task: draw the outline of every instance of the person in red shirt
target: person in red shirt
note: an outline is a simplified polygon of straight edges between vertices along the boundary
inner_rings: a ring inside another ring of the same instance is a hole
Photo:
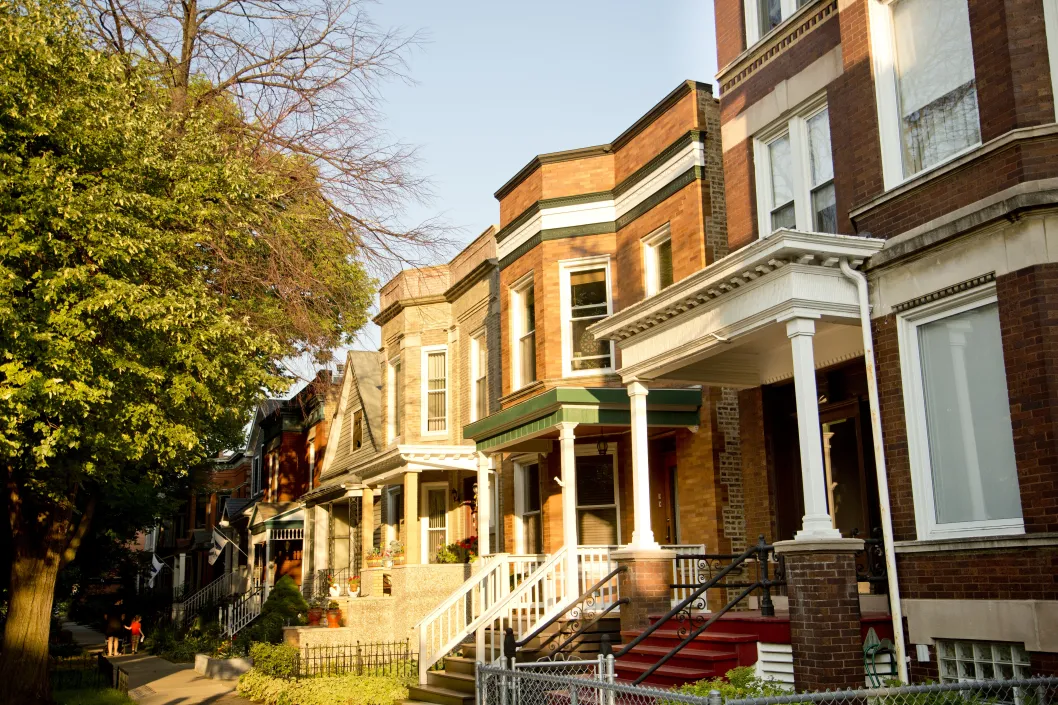
[[[138,643],[142,640],[143,636],[141,617],[140,615],[135,615],[130,625],[124,627],[126,629],[131,631],[131,648],[132,654],[136,654],[138,649]]]

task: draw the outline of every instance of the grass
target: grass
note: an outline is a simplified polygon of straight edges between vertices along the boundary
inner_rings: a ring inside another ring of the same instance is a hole
[[[134,705],[134,701],[126,695],[115,689],[102,689],[104,690],[92,689],[58,690],[53,692],[53,699],[56,705]]]

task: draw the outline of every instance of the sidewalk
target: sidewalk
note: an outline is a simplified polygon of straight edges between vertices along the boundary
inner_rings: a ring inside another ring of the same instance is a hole
[[[62,623],[62,628],[71,632],[74,643],[82,647],[88,652],[104,651],[105,647],[105,636],[101,633],[90,628],[76,623],[67,621]]]
[[[178,664],[144,653],[110,658],[111,662],[128,672],[129,696],[135,701],[143,705],[193,705],[198,704],[221,705],[250,705],[251,701],[235,694],[236,680],[226,681],[210,679],[195,672],[191,664]]]

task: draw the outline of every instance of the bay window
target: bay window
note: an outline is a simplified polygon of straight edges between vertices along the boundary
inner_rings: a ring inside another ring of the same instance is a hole
[[[643,239],[645,286],[646,296],[652,296],[673,283],[673,272],[672,249],[670,225],[666,224]]]
[[[890,188],[979,144],[981,140],[971,36],[967,0],[897,0],[888,3],[870,0],[870,21],[877,79],[876,85],[885,185]]]
[[[837,213],[828,106],[815,103],[760,134],[754,141],[756,171],[759,231],[762,237],[782,228],[832,233],[837,231]]]
[[[812,0],[744,0],[745,5],[747,48],[751,47],[785,20],[791,16],[801,7],[807,4]]]
[[[470,360],[472,385],[471,390],[471,422],[488,416],[488,354],[485,330],[483,330],[471,337]]]
[[[447,430],[447,351],[445,346],[423,347],[423,363],[422,370],[423,387],[422,391],[423,425],[422,430],[423,434],[444,434]]]
[[[1014,448],[998,309],[993,287],[981,287],[914,310],[898,318],[907,425],[918,533],[920,540],[957,537],[1023,533],[1024,528]]]
[[[563,376],[574,376],[609,372],[613,370],[613,355],[611,341],[597,340],[586,328],[612,314],[611,291],[609,276],[609,258],[607,256],[560,263],[561,298],[563,329]]]

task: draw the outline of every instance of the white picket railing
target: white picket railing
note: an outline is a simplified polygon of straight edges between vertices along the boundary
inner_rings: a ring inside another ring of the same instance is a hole
[[[673,584],[694,584],[698,582],[698,576],[697,563],[690,561],[681,561],[673,558]],[[677,556],[684,555],[705,554],[705,544],[697,544],[695,545],[671,545],[661,546],[666,550],[676,550]],[[693,588],[673,588],[672,606],[679,604],[693,592]]]
[[[581,595],[616,569],[617,565],[611,554],[619,548],[615,546],[588,546],[582,545],[578,547],[579,567],[579,590]],[[619,600],[618,579],[615,575],[596,591],[597,596],[595,602],[595,608],[606,608]],[[620,608],[616,608],[613,612],[616,614]],[[571,596],[572,599],[579,596]]]
[[[183,601],[173,604],[172,619],[181,625],[186,623],[192,619],[204,605],[226,598],[237,592],[242,592],[245,587],[244,578],[240,573],[233,572],[224,574]]]
[[[495,554],[481,559],[481,564],[477,572],[466,581],[443,602],[416,625],[419,631],[419,677],[421,683],[425,683],[427,671],[438,661],[447,655],[473,633],[480,618],[496,605],[507,600],[513,591],[533,575],[547,559],[542,555]]]
[[[222,635],[227,638],[232,637],[256,618],[261,612],[263,602],[262,589],[258,587],[251,590],[243,598],[228,606],[220,608],[220,622],[222,626]]]

